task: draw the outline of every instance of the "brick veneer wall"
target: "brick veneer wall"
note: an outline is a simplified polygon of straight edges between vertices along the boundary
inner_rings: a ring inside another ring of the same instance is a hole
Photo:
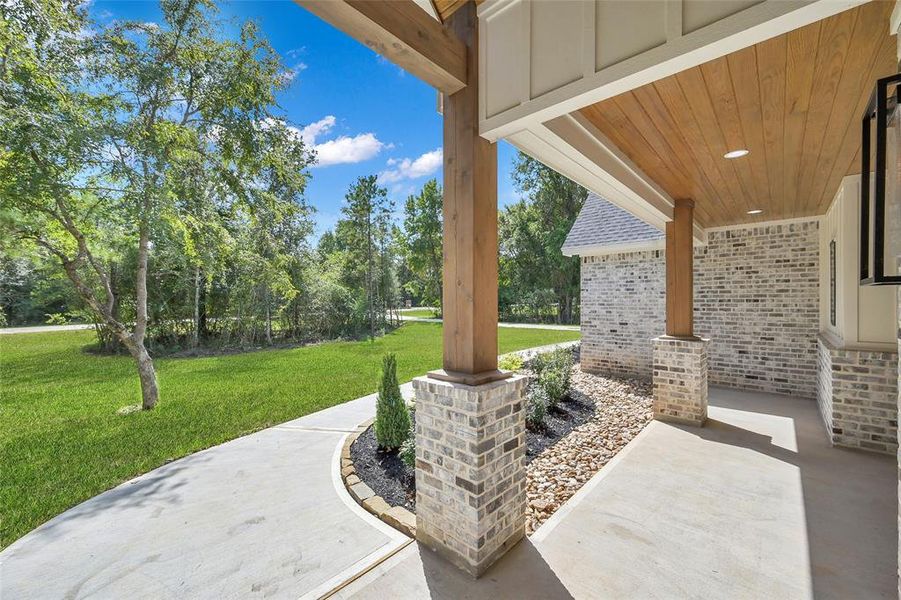
[[[627,376],[634,375],[650,377],[652,369],[652,339],[664,333],[665,297],[665,265],[663,251],[646,251],[584,258],[581,267],[581,293],[582,367],[587,370]]]
[[[897,410],[897,378],[898,358],[895,352],[870,351],[835,347],[829,340],[821,337],[818,342],[818,353],[820,365],[818,372],[818,403],[832,444],[893,454],[898,450]]]
[[[707,418],[708,410],[708,353],[709,339],[688,340],[661,336],[653,340],[653,384],[654,400],[653,407],[655,419],[669,420],[697,425],[702,425]]]
[[[828,435],[831,437],[833,429],[833,406],[832,397],[833,393],[832,360],[829,347],[821,339],[818,343],[817,397],[819,412],[823,420]]]
[[[416,401],[416,539],[441,554],[474,576],[478,576],[524,535],[526,495],[525,454],[526,446],[523,400],[527,379],[519,374],[508,379],[479,386],[468,386],[421,377],[413,379]]]
[[[814,220],[709,232],[708,246],[695,249],[695,333],[709,339],[709,380],[711,384],[815,398],[816,394],[817,344],[819,312],[819,224]],[[652,347],[651,339],[663,333],[665,314],[665,259],[663,251],[648,251],[583,258],[582,266],[582,366],[587,369],[625,375],[651,376]]]

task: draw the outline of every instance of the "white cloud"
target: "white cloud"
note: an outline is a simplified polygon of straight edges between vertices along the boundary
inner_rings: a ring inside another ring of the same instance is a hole
[[[392,147],[381,142],[373,133],[363,133],[352,136],[340,136],[334,139],[325,141],[318,141],[321,137],[329,133],[336,124],[336,116],[328,115],[321,119],[304,127],[299,133],[305,144],[315,150],[317,155],[316,166],[321,167],[340,164],[358,163],[375,157],[385,148]]]
[[[358,163],[375,157],[384,149],[394,148],[392,144],[384,144],[372,133],[363,133],[352,136],[340,136],[334,139],[321,141],[321,137],[327,135],[333,128],[338,120],[332,115],[328,115],[317,121],[309,124],[301,129],[288,125],[288,130],[301,139],[307,147],[315,150],[317,159],[314,167],[321,167],[342,164]],[[261,121],[261,127],[269,127],[276,119],[268,118]]]
[[[388,183],[401,181],[407,179],[415,179],[427,176],[436,172],[443,165],[443,151],[441,147],[423,154],[415,159],[405,158],[400,160],[392,158],[387,161],[387,165],[393,168],[380,172],[378,178],[380,183]]]
[[[317,154],[317,166],[327,166],[337,164],[356,163],[371,159],[377,155],[385,145],[372,133],[363,133],[352,137],[342,136],[314,146]]]
[[[283,72],[281,76],[285,83],[290,83],[294,81],[300,72],[307,69],[307,64],[300,62]]]
[[[336,117],[332,115],[328,115],[318,121],[310,124],[300,130],[300,136],[304,143],[309,146],[314,146],[318,137],[328,132],[336,124]]]

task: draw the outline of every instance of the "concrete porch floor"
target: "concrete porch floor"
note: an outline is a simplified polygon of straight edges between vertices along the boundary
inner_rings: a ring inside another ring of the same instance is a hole
[[[334,591],[339,598],[517,598],[895,598],[897,561],[896,468],[894,458],[829,447],[813,401],[711,388],[710,420],[702,430],[653,422],[543,526],[476,581],[375,519],[351,501],[337,475],[337,454],[347,432],[374,413],[374,394],[218,446],[172,463],[100,495],[60,515],[0,552],[0,598],[320,598]]]
[[[711,388],[709,423],[700,429],[654,422],[541,528],[512,551],[476,582],[414,543],[339,591],[338,598],[895,598],[897,594],[897,489],[894,458],[829,447],[814,401]]]

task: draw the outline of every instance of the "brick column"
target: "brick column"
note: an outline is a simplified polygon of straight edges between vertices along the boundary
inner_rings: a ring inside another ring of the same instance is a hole
[[[700,338],[680,338],[661,336],[653,340],[653,383],[654,401],[653,406],[655,419],[701,426],[707,418],[708,396],[708,352],[709,340]]]
[[[476,578],[524,536],[526,503],[524,394],[527,378],[519,374],[507,379],[474,386],[422,377],[413,380],[416,406],[416,538]]]
[[[666,223],[666,335],[653,339],[653,367],[654,419],[702,425],[707,417],[708,393],[708,340],[695,337],[693,330],[693,212],[694,203],[690,200],[677,200],[674,207],[673,221]]]

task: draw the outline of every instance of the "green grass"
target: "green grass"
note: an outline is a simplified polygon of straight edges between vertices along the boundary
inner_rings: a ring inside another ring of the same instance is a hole
[[[410,323],[375,341],[338,342],[287,350],[274,350],[203,358],[157,359],[161,403],[152,411],[119,416],[116,409],[141,401],[137,378],[131,358],[90,355],[82,349],[95,341],[90,331],[0,335],[0,546],[4,547],[47,520],[82,501],[165,462],[266,427],[290,420],[376,391],[382,354],[395,351],[401,383],[441,365],[441,324]],[[499,341],[500,353],[578,338],[578,332],[500,328]]]
[[[429,318],[435,318],[435,313],[432,309],[428,308],[415,308],[411,309],[400,310],[400,314],[406,317]]]

